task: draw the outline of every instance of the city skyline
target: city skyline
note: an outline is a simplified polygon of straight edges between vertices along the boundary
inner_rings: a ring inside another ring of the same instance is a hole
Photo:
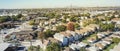
[[[119,2],[120,4],[120,0],[98,0],[100,1],[96,0],[73,0],[75,1],[69,0],[0,0],[0,9],[8,9],[21,8],[56,8],[67,7],[73,5],[71,6],[82,7],[100,7],[113,6],[120,6]]]

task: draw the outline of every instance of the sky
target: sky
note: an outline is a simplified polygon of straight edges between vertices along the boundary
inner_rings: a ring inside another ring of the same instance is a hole
[[[83,7],[94,7],[98,6],[96,7],[109,6],[120,6],[120,0],[0,0],[0,9],[5,9],[18,8],[50,8],[63,7],[71,6],[72,4],[72,6]]]

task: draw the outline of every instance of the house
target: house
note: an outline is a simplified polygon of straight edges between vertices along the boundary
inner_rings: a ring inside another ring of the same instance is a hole
[[[91,43],[95,43],[98,39],[95,37],[91,37],[93,38],[89,38],[88,41],[89,42]]]
[[[77,44],[71,44],[69,47],[74,50],[78,50],[75,48],[77,48]]]
[[[88,29],[83,29],[85,28],[81,29],[80,29],[79,33],[83,35],[81,36],[86,36],[90,34]]]
[[[73,31],[67,31],[70,32],[73,36],[75,41],[80,40],[78,39],[82,38],[82,35],[77,33]]]
[[[110,44],[113,42],[109,40],[103,40],[101,41],[109,45]]]
[[[99,51],[99,48],[94,46],[89,47],[87,50],[90,51]]]
[[[117,23],[115,24],[120,24],[120,18],[114,18],[110,21]]]
[[[99,28],[99,25],[95,24],[91,24],[85,27],[86,28],[92,30],[93,32],[97,30],[99,30],[100,26]]]
[[[49,40],[51,44],[52,43],[58,43],[61,47],[62,45],[62,43],[56,39],[51,37],[50,37],[46,40]]]
[[[19,46],[15,47],[16,45],[15,44],[7,43],[1,43],[0,46],[0,51],[27,51],[26,47],[24,46]]]
[[[79,47],[86,47],[88,45],[85,43],[81,42],[77,44]]]
[[[117,14],[114,15],[115,17],[119,17],[119,15]]]
[[[95,24],[91,24],[87,26],[83,28],[82,28],[79,30],[74,30],[78,33],[83,35],[81,36],[87,36],[95,32],[97,31],[95,30],[99,30],[99,26]]]
[[[5,36],[5,40],[9,39],[10,38],[10,39],[18,39],[19,41],[25,41],[25,40],[28,40],[29,38],[32,38],[33,39],[36,37],[33,35],[33,31],[20,31],[20,32],[13,32],[6,36]],[[10,37],[7,37],[7,36],[10,36]],[[7,38],[6,37],[7,37]]]
[[[88,17],[87,17],[83,16],[85,17],[80,17],[81,20],[88,19]]]
[[[114,23],[111,21],[102,21],[102,23],[107,24]]]
[[[99,41],[98,43],[101,43],[105,48],[108,44],[103,41]]]
[[[0,23],[0,28],[11,28],[15,27],[15,23],[11,21],[7,21],[9,22]]]
[[[63,46],[69,45],[68,44],[68,38],[62,34],[58,33],[55,33],[54,38],[60,41],[60,43],[61,41]]]
[[[73,43],[70,45],[69,46],[70,48],[74,50],[78,50],[83,47],[87,47],[85,46],[88,45],[82,42],[78,42],[80,43]]]
[[[115,37],[120,38],[120,32],[115,32],[109,37]]]
[[[117,37],[115,38],[120,38],[120,35],[116,34],[113,34],[109,37],[115,37],[113,38]]]
[[[111,35],[111,32],[101,32],[97,33],[98,38],[101,38]]]
[[[103,34],[99,32],[100,33],[97,33],[98,38],[101,38],[105,37],[105,34]]]
[[[101,40],[112,41],[112,37],[107,37]]]
[[[97,47],[101,50],[105,48],[104,47],[101,43],[97,43],[96,42],[95,47]]]
[[[7,50],[8,47],[12,45],[9,43],[0,43],[0,51],[4,51]]]
[[[65,50],[63,51],[75,51],[69,47],[65,47]]]
[[[60,34],[61,34],[68,38],[69,43],[70,43],[74,42],[74,38],[72,34],[68,32],[64,31],[66,32],[60,32]]]

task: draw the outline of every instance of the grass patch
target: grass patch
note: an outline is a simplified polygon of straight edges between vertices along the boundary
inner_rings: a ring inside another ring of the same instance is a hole
[[[104,50],[102,51],[109,51],[109,50],[114,48],[114,46],[118,44],[120,42],[120,38],[112,38],[113,43],[111,44]]]
[[[97,36],[96,34],[91,34],[91,35],[86,37],[81,41],[85,43],[89,43],[87,40],[90,38]]]
[[[109,46],[104,50],[102,51],[110,51],[108,50],[113,49],[116,44],[117,43],[111,43],[113,44],[109,44],[111,45]]]

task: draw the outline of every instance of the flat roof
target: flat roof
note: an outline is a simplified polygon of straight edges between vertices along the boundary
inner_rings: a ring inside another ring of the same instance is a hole
[[[10,43],[0,43],[0,51],[3,51],[7,49],[10,45]]]

